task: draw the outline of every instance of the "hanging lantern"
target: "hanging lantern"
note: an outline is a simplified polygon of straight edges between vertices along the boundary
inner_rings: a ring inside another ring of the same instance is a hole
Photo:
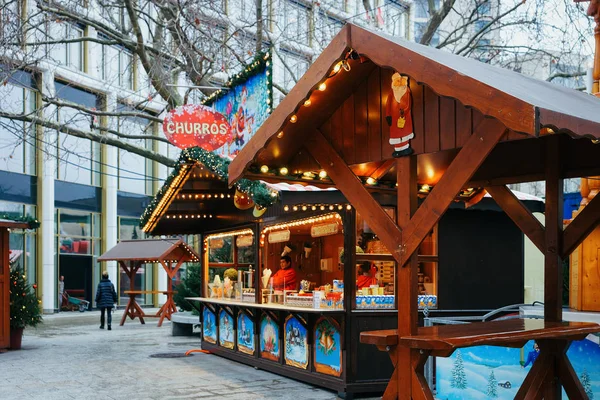
[[[234,203],[235,207],[241,210],[246,210],[254,206],[254,203],[248,194],[242,193],[237,188],[234,197]]]
[[[254,206],[253,215],[256,218],[262,217],[261,216],[266,212],[267,208],[265,207],[260,207],[257,205]]]

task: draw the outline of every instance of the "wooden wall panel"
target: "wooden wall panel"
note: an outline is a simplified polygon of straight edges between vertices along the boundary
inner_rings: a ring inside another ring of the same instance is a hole
[[[368,123],[368,160],[378,160],[382,159],[382,148],[381,143],[382,139],[381,132],[381,115],[382,111],[381,106],[381,92],[382,92],[380,84],[380,69],[375,69],[368,78],[367,93],[368,115],[367,119]]]
[[[424,101],[424,97],[423,86],[415,84],[413,80],[410,80],[410,86],[413,97],[412,109],[413,121],[413,126],[415,137],[411,142],[411,146],[415,153],[419,154],[424,152],[424,109],[423,105]]]
[[[354,104],[354,95],[351,95],[344,103],[342,107],[342,117],[341,122],[344,122],[343,126],[348,127],[348,131],[342,131],[343,137],[343,153],[345,161],[349,164],[353,164],[355,161],[354,149],[355,143],[355,139],[356,127],[354,123],[355,119],[354,112],[355,105]],[[342,129],[342,125],[340,125],[340,129]],[[350,127],[347,125],[353,125]]]
[[[464,106],[461,102],[456,101],[456,147],[462,147],[468,140],[472,133],[472,120],[471,109]]]
[[[336,142],[338,141],[332,139],[331,125],[332,115],[319,129],[323,135],[333,146],[336,150],[340,151],[340,150],[342,146],[342,142]]]
[[[346,156],[344,148],[343,132],[342,127],[342,122],[343,116],[342,109],[338,109],[332,116],[330,120],[330,130],[331,140],[330,142],[339,154]]]
[[[456,142],[456,116],[455,103],[454,99],[444,97],[440,97],[440,144],[441,150],[446,150],[455,148]]]
[[[354,94],[354,107],[355,137],[354,142],[355,162],[360,163],[369,161],[368,136],[368,80],[365,80],[357,89]]]
[[[439,122],[440,120],[439,97],[432,89],[425,85],[424,90],[424,126],[425,148],[425,153],[429,153],[439,151],[440,147],[440,131]]]

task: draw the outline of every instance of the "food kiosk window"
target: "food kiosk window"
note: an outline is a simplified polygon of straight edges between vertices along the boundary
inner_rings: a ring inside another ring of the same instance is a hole
[[[252,230],[247,229],[239,231],[234,231],[208,235],[205,242],[207,249],[206,278],[206,292],[209,297],[224,298],[234,300],[240,300],[254,302],[255,300],[253,275],[256,268],[256,255],[254,235]]]
[[[265,303],[283,304],[293,307],[322,308],[334,308],[343,309],[344,268],[340,260],[340,254],[344,245],[342,218],[338,213],[328,213],[264,227],[261,236],[261,273],[260,277],[261,301]]]
[[[361,216],[357,214],[356,280],[356,301],[355,308],[360,309],[392,309],[396,307],[395,293],[396,275],[397,264],[391,254]],[[420,308],[437,308],[437,225],[427,236],[419,248],[418,255],[418,303]],[[390,217],[395,218],[395,210],[391,208],[384,208]]]

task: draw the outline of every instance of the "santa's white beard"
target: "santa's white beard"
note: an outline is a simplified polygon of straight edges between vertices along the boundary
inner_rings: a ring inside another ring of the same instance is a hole
[[[400,103],[401,100],[407,90],[407,86],[392,86],[392,88],[396,102]]]

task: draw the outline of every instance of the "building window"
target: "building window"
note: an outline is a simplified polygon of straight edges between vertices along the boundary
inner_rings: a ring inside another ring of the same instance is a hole
[[[479,15],[480,16],[484,17],[492,15],[491,14],[491,5],[489,1],[490,0],[482,0],[477,6],[477,11]]]
[[[386,0],[385,7],[383,7],[385,12],[384,20],[384,24],[386,31],[393,36],[406,37],[406,20],[407,18],[406,7],[396,1]],[[381,8],[377,11],[381,10]]]
[[[36,175],[36,169],[35,160],[36,138],[35,125],[30,123],[11,119],[0,118],[0,170]],[[36,108],[37,91],[33,88],[31,75],[25,72],[18,71],[8,78],[6,85],[0,85],[0,109],[6,112],[20,115],[32,113]],[[0,64],[0,81],[2,78],[2,68]]]
[[[37,278],[36,269],[36,230],[11,229],[9,237],[9,265],[12,270],[18,269],[26,274],[28,283],[32,284],[36,282]],[[0,201],[0,212],[15,218],[26,216],[36,217],[36,206],[10,202]]]
[[[300,4],[290,0],[284,0],[284,35],[285,39],[310,46],[309,40],[310,18],[310,9]]]
[[[82,184],[100,186],[100,144],[87,139],[79,138],[59,131],[54,145],[56,149],[56,156],[58,160],[57,179]],[[82,106],[92,109],[101,109],[99,98],[95,94],[73,87],[61,82],[55,82],[56,92],[56,97],[64,102]],[[76,109],[66,106],[57,108],[57,121],[61,124],[88,132],[95,122],[93,117]]]
[[[80,71],[84,71],[84,44],[82,40],[69,43],[61,43],[51,46],[56,46],[48,50],[49,54],[55,58],[55,61],[61,65]],[[82,39],[84,36],[84,29],[76,25],[62,21],[58,21],[58,37],[62,39]]]
[[[118,166],[118,188],[123,191],[141,194],[152,194],[152,180],[148,178],[152,176],[152,164],[150,160],[145,157],[131,153],[125,150],[119,149]],[[118,117],[118,131],[123,133],[139,135],[154,135],[154,122],[140,117]],[[143,139],[120,139],[126,142],[141,148],[150,149],[152,145],[151,140]],[[117,107],[118,112],[142,112],[123,104],[119,103]]]
[[[108,83],[130,90],[134,90],[134,73],[135,69],[134,58],[131,52],[119,46],[114,46],[102,45],[101,78]],[[102,40],[110,40],[107,38],[102,36]]]
[[[415,42],[420,43],[422,39],[428,24],[427,22],[415,22],[414,24],[415,38]],[[430,42],[429,46],[437,46],[439,43],[439,33],[436,31],[433,35],[433,36]]]
[[[320,12],[316,21],[318,28],[314,31],[318,41],[319,39],[323,47],[327,46],[332,39],[343,27],[344,23],[336,18],[329,16],[325,12]],[[318,35],[320,32],[320,38]]]
[[[335,0],[330,2],[329,6],[334,10],[342,12],[346,12],[349,11],[349,0]]]
[[[428,19],[430,15],[429,14],[429,9],[428,0],[415,0],[413,4],[414,4],[415,10],[415,18],[421,18]]]
[[[301,55],[282,49],[280,53],[287,67],[283,65],[281,67],[283,70],[283,83],[285,88],[289,90],[296,84],[296,80],[299,80],[301,77],[307,70],[310,64],[309,60],[305,57]]]
[[[583,71],[580,65],[573,65],[552,61],[550,64],[550,76],[557,74],[575,75]],[[559,77],[555,78],[550,82],[557,84],[573,89],[578,89],[585,88],[585,74],[580,76],[575,76]]]
[[[22,10],[23,2],[19,1],[14,1],[10,2],[4,2],[0,7],[0,44],[6,45],[15,44],[21,45],[23,37],[22,26]]]

